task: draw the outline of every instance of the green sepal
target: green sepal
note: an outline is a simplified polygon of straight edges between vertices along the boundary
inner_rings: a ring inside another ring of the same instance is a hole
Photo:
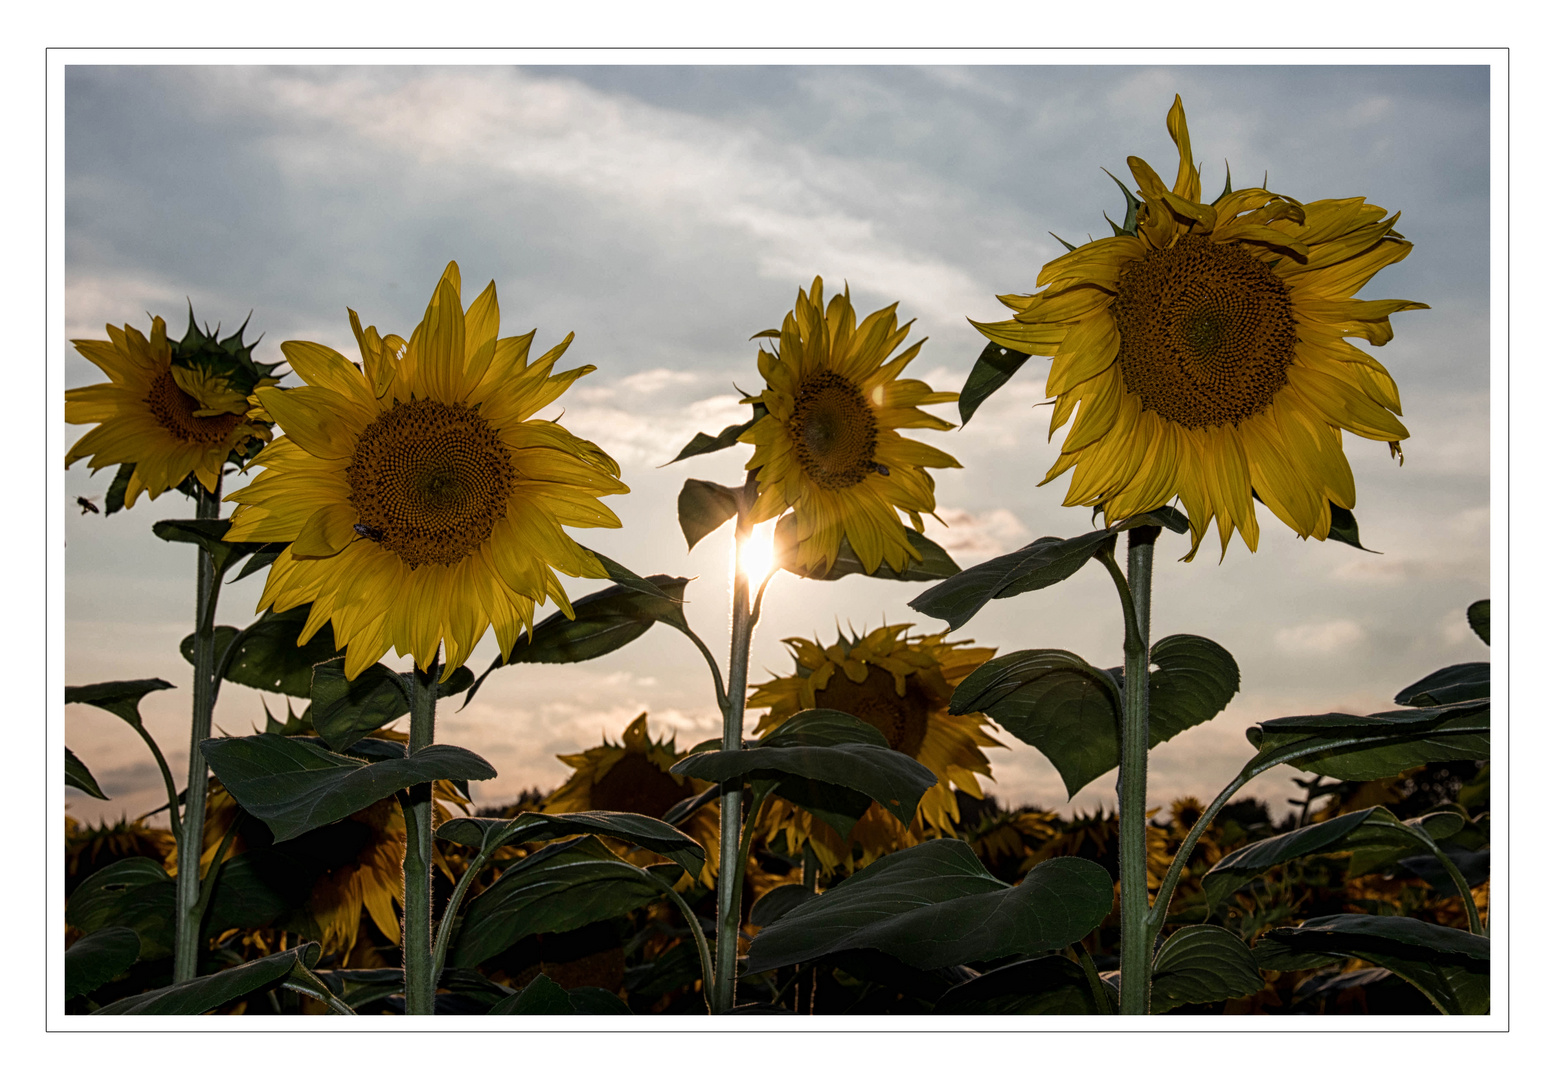
[[[1107,218],[1117,236],[1126,235],[1138,236],[1138,212],[1142,202],[1119,179],[1104,168],[1103,170],[1115,183],[1123,193],[1126,200],[1126,211],[1124,224],[1120,227]]]
[[[137,462],[125,462],[120,465],[105,495],[103,511],[105,516],[124,510],[128,486],[136,468]]]
[[[1030,354],[1025,354],[990,341],[984,346],[967,378],[958,398],[958,410],[964,427],[980,405],[1007,382],[1030,358]]]

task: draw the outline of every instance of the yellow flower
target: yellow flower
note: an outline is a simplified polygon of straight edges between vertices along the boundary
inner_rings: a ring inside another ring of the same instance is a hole
[[[117,463],[135,466],[124,495],[124,507],[131,507],[144,490],[152,500],[192,475],[208,490],[214,492],[229,454],[246,452],[251,443],[269,440],[269,427],[248,415],[247,393],[253,386],[276,381],[257,377],[269,367],[248,362],[242,370],[200,362],[175,363],[175,343],[168,341],[165,320],[155,317],[149,339],[133,326],[106,326],[109,341],[74,339],[74,348],[108,375],[111,381],[66,391],[66,423],[98,425],[76,442],[66,456],[66,467],[87,456],[92,471]],[[211,343],[194,328],[192,317],[190,334],[177,345]],[[231,352],[247,362],[247,348],[240,346]]]
[[[980,800],[983,795],[978,775],[991,777],[990,766],[980,747],[1002,746],[987,730],[988,721],[981,714],[951,715],[947,710],[955,685],[995,654],[992,648],[968,648],[966,642],[944,642],[944,634],[905,637],[910,624],[883,626],[854,641],[841,640],[828,648],[804,638],[785,639],[794,655],[798,673],[756,686],[749,699],[749,707],[769,709],[756,725],[756,734],[765,734],[802,709],[833,709],[855,716],[879,730],[892,748],[913,758],[934,772],[939,782],[924,794],[911,828],[904,828],[896,818],[873,804],[846,839],[802,809],[777,799],[768,804],[761,819],[768,842],[785,832],[789,849],[798,853],[807,839],[827,872],[842,864],[854,866],[853,846],[861,845],[865,864],[890,851],[934,837],[952,834],[960,816],[953,786]]]
[[[907,335],[912,323],[897,328],[894,305],[871,314],[858,326],[847,290],[822,307],[822,280],[817,276],[807,297],[801,290],[779,333],[777,355],[760,349],[757,362],[767,388],[747,403],[761,402],[767,413],[739,438],[756,446],[746,469],[758,471],[759,492],[751,520],[764,521],[795,508],[799,564],[822,575],[832,567],[844,537],[871,574],[884,562],[898,572],[919,556],[907,540],[898,511],[905,511],[915,530],[923,532],[922,514],[934,512],[934,483],[925,468],[960,467],[949,454],[899,435],[897,428],[924,427],[945,431],[955,426],[916,407],[955,401],[958,394],[933,392],[924,381],[897,378],[922,345],[922,340],[888,360]]]
[[[1077,416],[1044,483],[1075,469],[1064,503],[1102,508],[1109,525],[1179,498],[1191,523],[1195,550],[1215,518],[1224,552],[1234,527],[1253,551],[1259,540],[1253,493],[1301,537],[1327,538],[1332,504],[1355,507],[1354,481],[1341,444],[1343,431],[1397,446],[1406,436],[1397,388],[1382,364],[1344,339],[1362,337],[1379,346],[1391,340],[1390,314],[1427,306],[1407,300],[1357,300],[1353,296],[1379,269],[1403,259],[1411,249],[1384,210],[1357,198],[1300,203],[1260,188],[1226,191],[1211,203],[1203,202],[1180,97],[1169,111],[1167,125],[1181,158],[1171,189],[1142,159],[1127,158],[1141,197],[1135,226],[1070,251],[1041,269],[1037,295],[999,297],[1017,315],[1009,321],[974,325],[996,344],[1026,353],[1053,356],[1046,392],[1056,400],[1049,435]]]
[[[270,568],[259,609],[313,605],[299,644],[330,621],[336,642],[346,647],[346,673],[353,678],[392,647],[425,670],[444,646],[446,679],[491,626],[505,657],[533,618],[534,605],[550,599],[571,618],[572,608],[553,568],[580,578],[606,576],[598,559],[564,533],[562,527],[620,526],[597,496],[625,493],[617,464],[598,447],[548,420],[530,419],[593,366],[550,374],[573,335],[532,363],[527,360],[533,333],[500,339],[494,282],[464,311],[457,265],[450,262],[412,339],[380,335],[349,312],[363,360],[360,368],[327,346],[292,340],[281,349],[307,386],[289,390],[261,389],[257,397],[286,433],[253,460],[267,472],[229,498],[239,504],[226,539],[290,543]]]
[[[649,738],[646,712],[627,725],[619,745],[606,740],[600,745],[576,754],[558,755],[559,760],[575,769],[572,775],[543,801],[541,813],[558,814],[595,810],[634,813],[660,819],[675,804],[708,788],[706,782],[673,774],[668,770],[686,754],[676,749],[674,736],[664,741]],[[718,868],[718,806],[710,802],[676,825],[703,846],[707,859],[700,881],[711,888]],[[661,861],[655,855],[648,861]]]

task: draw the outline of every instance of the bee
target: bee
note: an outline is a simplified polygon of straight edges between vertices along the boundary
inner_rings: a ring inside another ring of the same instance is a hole
[[[353,525],[354,531],[361,536],[375,542],[381,542],[384,538],[384,533],[379,529],[359,523]]]
[[[95,514],[101,513],[101,511],[91,498],[83,496],[78,496],[76,501],[81,508],[81,513],[84,515],[89,512]]]
[[[876,472],[880,475],[890,477],[890,471],[889,467],[883,464],[874,462],[868,462],[865,466],[866,469]]]

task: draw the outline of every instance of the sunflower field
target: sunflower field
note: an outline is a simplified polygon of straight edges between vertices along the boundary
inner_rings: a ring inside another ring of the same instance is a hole
[[[1150,749],[1220,715],[1243,685],[1233,652],[1208,637],[1178,632],[1151,604],[1157,542],[1257,549],[1261,522],[1316,541],[1361,547],[1349,449],[1404,457],[1401,389],[1373,353],[1418,301],[1357,299],[1361,286],[1411,253],[1395,214],[1358,197],[1302,200],[1258,187],[1205,189],[1179,98],[1165,120],[1180,157],[1170,182],[1133,156],[1120,223],[1041,267],[1033,293],[998,296],[1009,318],[971,321],[986,341],[956,392],[908,375],[921,346],[893,305],[867,314],[815,276],[757,341],[739,423],[691,439],[669,467],[719,454],[722,479],[685,478],[676,509],[688,551],[731,524],[728,642],[703,640],[685,616],[687,578],[624,565],[592,546],[629,492],[610,449],[568,431],[561,405],[594,366],[567,366],[571,340],[504,334],[495,281],[476,293],[449,261],[409,335],[379,330],[352,310],[330,343],[286,340],[269,362],[238,332],[124,325],[73,345],[108,381],[66,391],[65,420],[88,427],[65,460],[114,470],[98,523],[144,498],[191,501],[153,526],[195,562],[194,621],[181,647],[194,684],[188,776],[176,776],[140,714],[143,700],[172,686],[158,677],[66,686],[65,701],[111,712],[143,738],[167,801],[119,824],[65,822],[64,1010],[86,1015],[451,1015],[1484,1014],[1490,1012],[1490,665],[1479,654],[1388,691],[1396,709],[1275,716],[1247,728],[1247,762],[1217,791],[1151,806],[1146,784]],[[469,785],[498,775],[479,750],[438,741],[437,716],[534,665],[587,664],[642,639],[704,658],[722,737],[682,746],[645,712],[603,743],[560,756],[569,778],[503,806],[478,806]],[[1033,357],[1049,358],[1050,435],[1065,435],[1041,483],[1069,476],[1062,505],[1091,508],[1093,527],[963,567],[924,533],[952,455],[911,436],[958,426],[930,408],[955,405],[962,426]],[[750,664],[768,585],[781,573],[818,588],[852,574],[906,583],[908,613],[868,618],[831,638],[783,637],[789,668],[762,681]],[[1062,621],[1033,622],[1029,647],[1000,652],[968,636],[979,611],[1085,574],[1109,583],[1119,606],[1080,617],[1120,621],[1121,667],[1066,650]],[[989,798],[990,748],[1034,751],[1054,766],[1070,795],[1116,771],[1116,809],[1058,811]],[[214,702],[229,683],[287,697],[288,708],[235,735],[213,727]],[[264,574],[257,619],[238,627],[217,617],[224,583]],[[1287,806],[1270,807],[1242,789],[1279,765],[1304,772]],[[66,749],[66,785],[103,799],[88,763]],[[1463,616],[1488,647],[1491,603],[1480,599]],[[466,662],[489,633],[500,655],[479,675]],[[751,538],[773,522],[770,553]]]

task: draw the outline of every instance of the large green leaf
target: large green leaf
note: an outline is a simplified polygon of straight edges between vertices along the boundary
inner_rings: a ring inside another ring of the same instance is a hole
[[[739,489],[704,480],[687,479],[677,499],[678,520],[690,551],[699,541],[736,515],[738,509]]]
[[[1467,620],[1471,628],[1487,646],[1491,643],[1490,612],[1490,602],[1487,598],[1472,603],[1467,610]]]
[[[582,811],[555,815],[527,812],[511,819],[453,818],[437,830],[440,838],[489,852],[503,845],[555,840],[582,834],[607,836],[633,844],[662,855],[678,864],[694,879],[700,874],[707,855],[698,842],[662,820],[635,813],[604,811]]]
[[[909,606],[925,615],[947,621],[951,630],[959,629],[991,600],[1013,596],[1052,585],[1074,574],[1104,545],[1115,542],[1116,532],[1103,529],[1069,539],[1043,537],[1014,552],[1000,556],[963,571],[909,600]]]
[[[143,723],[138,711],[138,703],[149,692],[173,688],[173,684],[159,678],[138,680],[116,681],[65,688],[65,704],[80,703],[93,705],[115,714],[137,729],[143,728]]]
[[[332,749],[344,750],[409,711],[408,675],[395,672],[381,663],[375,663],[352,680],[346,678],[343,659],[338,658],[313,666],[310,690],[311,702],[307,715],[312,726]],[[462,666],[437,683],[437,698],[447,697],[470,690],[475,680],[469,669]]]
[[[1118,718],[1121,713],[1121,669],[1098,669],[1072,653],[1061,650],[1021,650],[987,661],[957,686],[949,707],[956,716],[978,711],[987,714],[1018,738],[1041,751],[1057,768],[1071,798],[1087,784],[1119,765]],[[1239,687],[1239,670],[1229,653],[1213,641],[1192,635],[1172,635],[1157,642],[1150,651],[1150,746],[1154,746],[1214,717],[1224,708]]]
[[[468,904],[448,959],[449,966],[472,968],[532,934],[563,932],[626,914],[663,895],[661,888],[650,876],[667,885],[681,876],[680,866],[657,867],[644,871],[616,857],[593,836],[550,845],[508,867],[492,886]]]
[[[217,626],[214,654],[219,663],[223,656],[229,656],[228,665],[220,674],[227,681],[262,690],[302,698],[309,697],[313,666],[338,655],[330,624],[326,624],[303,646],[296,642],[309,616],[311,605],[304,605],[281,613],[267,612],[240,632],[229,626]],[[196,635],[190,634],[180,644],[180,651],[186,660],[193,664]]]
[[[109,798],[102,791],[87,767],[67,746],[65,752],[65,783],[78,789],[92,797],[103,800]]]
[[[1264,935],[1253,949],[1255,960],[1265,969],[1284,971],[1326,966],[1338,959],[1355,957],[1392,971],[1421,990],[1441,1012],[1449,1014],[1484,1014],[1489,1012],[1490,939],[1469,932],[1407,917],[1343,914],[1306,920],[1301,926],[1276,928]]]
[[[497,775],[487,761],[470,751],[436,743],[405,757],[369,762],[361,758],[335,753],[308,739],[259,734],[252,736],[204,740],[200,746],[213,772],[244,809],[266,823],[280,842],[347,816],[414,784],[439,780],[489,780]]]
[[[1483,662],[1454,664],[1437,670],[1400,691],[1394,699],[1396,704],[1412,706],[1427,706],[1452,704],[1490,697],[1490,664]]]
[[[97,1011],[92,1015],[200,1015],[242,997],[282,983],[295,976],[312,977],[311,966],[317,962],[321,949],[318,943],[310,942],[296,948],[268,956],[206,976],[119,1000]]]
[[[1048,955],[1003,966],[950,989],[937,1002],[933,1012],[940,1014],[1010,1015],[1096,1015],[1099,1009],[1084,969],[1063,955]]]
[[[110,863],[81,882],[71,894],[66,903],[66,922],[87,935],[111,926],[128,928],[136,932],[140,942],[140,959],[154,959],[172,952],[174,921],[174,882],[159,862],[137,856]]]
[[[1164,1012],[1182,1005],[1214,1002],[1250,995],[1263,989],[1264,981],[1250,948],[1235,934],[1219,926],[1197,925],[1180,929],[1165,941],[1154,958],[1151,991],[1151,1012]]]
[[[871,798],[905,824],[911,822],[923,793],[938,782],[933,772],[910,757],[890,749],[878,729],[844,713],[825,709],[801,711],[752,748],[732,751],[706,751],[679,760],[670,771],[709,781],[775,782],[778,795],[824,817],[829,813],[856,820],[867,806],[850,815],[851,800],[843,799],[841,807],[826,786],[846,789]],[[852,827],[852,820],[838,830],[845,836]]]
[[[542,973],[534,977],[524,989],[501,1000],[489,1010],[488,1015],[569,1015],[630,1014],[631,1010],[615,995],[599,987],[584,987],[566,990]]]
[[[184,519],[159,521],[153,524],[153,533],[164,541],[194,543],[211,555],[215,574],[220,577],[239,560],[266,547],[266,543],[250,542],[228,542],[222,539],[230,527],[230,519]]]
[[[905,539],[919,557],[908,561],[901,571],[894,570],[883,560],[874,571],[868,571],[845,537],[840,540],[837,556],[830,569],[825,574],[817,573],[818,569],[800,565],[798,559],[797,521],[795,515],[789,514],[780,519],[774,529],[773,546],[775,564],[800,577],[832,581],[853,574],[859,574],[881,579],[903,581],[937,581],[957,574],[960,568],[938,544],[912,529],[901,526]]]
[[[1113,907],[1112,879],[1099,864],[1068,856],[1038,863],[1018,886],[1010,887],[989,874],[966,843],[959,840],[937,839],[885,856],[824,893],[802,903],[757,934],[750,948],[748,970],[753,973],[811,961],[842,950],[876,949],[922,970],[1055,950],[1080,939],[1099,925]]]
[[[119,926],[107,926],[83,937],[67,949],[64,955],[66,1000],[90,993],[128,970],[138,959],[141,947],[138,935],[130,928]]]
[[[963,427],[968,422],[980,404],[1006,383],[1031,356],[990,341],[983,349],[975,362],[959,396],[958,407]]]
[[[1457,832],[1463,821],[1457,814],[1445,813],[1401,823],[1387,807],[1374,806],[1264,839],[1235,850],[1216,863],[1203,877],[1207,908],[1213,912],[1227,897],[1274,867],[1302,856],[1352,851],[1351,874],[1365,873],[1429,847],[1413,830],[1420,827],[1432,840]]]
[[[767,414],[765,406],[759,402],[754,404],[752,419],[743,423],[726,426],[716,437],[698,432],[670,463],[671,464],[692,457],[721,450],[735,445],[741,435],[755,424],[759,419]]]
[[[1247,729],[1247,737],[1258,752],[1245,769],[1255,769],[1275,760],[1340,780],[1370,780],[1391,777],[1419,765],[1456,760],[1483,760],[1490,756],[1488,700],[1443,706],[1390,711],[1364,716],[1335,713],[1287,717],[1264,722]]]

